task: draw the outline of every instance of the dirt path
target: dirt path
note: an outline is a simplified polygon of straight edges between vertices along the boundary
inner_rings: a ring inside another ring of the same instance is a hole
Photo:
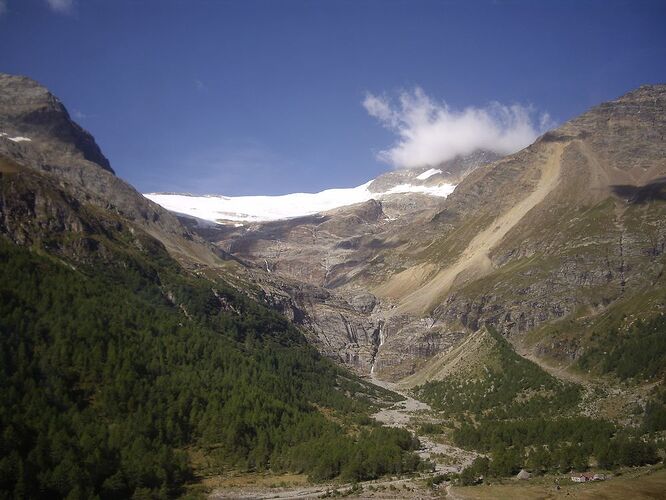
[[[556,378],[579,385],[592,388],[597,385],[581,375],[568,371],[568,366],[557,366],[549,363],[543,359],[538,357],[531,351],[527,349],[516,347],[516,352],[523,357],[535,363],[545,371]]]
[[[415,280],[426,275],[433,267],[429,265],[419,265],[404,271],[396,275],[376,291],[381,295],[383,290],[406,289],[412,291],[401,300],[399,306],[393,310],[391,314],[421,314],[425,312],[453,286],[456,281],[473,279],[485,275],[493,269],[488,254],[507,234],[512,228],[516,226],[529,211],[543,201],[550,192],[557,186],[560,176],[560,163],[563,145],[554,144],[546,162],[540,165],[541,176],[535,188],[527,196],[496,219],[494,223],[476,235],[454,264],[442,270],[415,289]]]
[[[308,487],[285,488],[268,490],[264,488],[253,489],[219,490],[210,495],[208,499],[286,499],[309,498],[321,498],[328,494],[336,495],[350,493],[353,487],[351,484],[337,485],[328,484]],[[357,486],[362,493],[353,494],[353,498],[414,498],[422,499],[434,497],[421,486],[414,485],[414,478],[390,478],[360,482]]]

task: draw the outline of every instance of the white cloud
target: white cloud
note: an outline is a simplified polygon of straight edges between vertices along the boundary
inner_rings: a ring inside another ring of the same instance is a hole
[[[53,11],[61,13],[66,13],[71,11],[74,5],[74,0],[46,0],[49,6]]]
[[[396,143],[390,148],[379,153],[378,158],[397,167],[435,166],[456,156],[468,154],[478,149],[485,149],[501,154],[513,153],[532,143],[536,137],[554,125],[547,112],[535,117],[538,124],[533,123],[536,113],[531,106],[514,105],[508,106],[495,102],[483,108],[469,107],[462,110],[451,109],[445,102],[435,102],[418,87],[410,92],[403,92],[399,95],[397,104],[387,97],[368,94],[362,103],[368,113],[379,120],[382,125],[397,135]]]
[[[5,0],[0,0],[0,16],[1,16],[6,13],[7,9],[7,1]]]

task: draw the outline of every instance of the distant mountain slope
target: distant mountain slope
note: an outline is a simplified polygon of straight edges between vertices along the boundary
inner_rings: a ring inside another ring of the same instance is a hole
[[[49,156],[47,161],[58,159],[62,162],[68,162],[72,159],[83,159],[96,164],[109,172],[114,173],[107,158],[103,154],[92,136],[73,121],[60,101],[45,88],[29,78],[0,73],[0,135],[23,137],[22,142],[34,142],[33,146]]]
[[[28,79],[2,75],[5,107],[0,107],[0,121],[7,133],[0,138],[0,429],[0,497],[33,498],[166,498],[182,495],[184,485],[197,475],[218,474],[224,470],[298,471],[317,481],[337,477],[358,481],[390,473],[415,471],[421,461],[412,451],[418,443],[404,430],[375,428],[368,417],[375,405],[398,396],[368,384],[321,356],[287,319],[247,296],[256,294],[249,284],[246,289],[233,280],[242,264],[220,260],[212,247],[187,230],[175,217],[142,196],[112,173],[99,156],[95,161],[83,150],[95,141],[68,121],[66,110],[47,91]],[[82,142],[53,133],[69,126],[72,133],[91,140]],[[36,124],[29,118],[35,109],[46,109]]]
[[[360,355],[342,358],[364,371],[373,366],[378,377],[402,378],[425,366],[428,360],[488,323],[516,343],[528,342],[537,353],[572,362],[584,353],[595,320],[616,309],[649,317],[664,309],[661,295],[666,237],[666,140],[666,85],[645,86],[593,109],[545,135],[524,150],[501,159],[481,155],[480,163],[469,169],[464,159],[457,159],[461,166],[448,165],[450,172],[462,172],[455,189],[447,198],[434,200],[418,195],[393,197],[328,212],[320,216],[216,230],[203,228],[200,233],[226,250],[271,272],[274,280],[283,277],[321,287],[350,304],[361,295],[373,306],[352,315],[340,310],[347,331],[378,332],[368,336],[336,333],[340,328],[323,329],[318,337],[342,350]],[[411,172],[394,171],[378,179],[376,190],[421,175],[424,183],[443,175],[444,166]],[[306,316],[317,317],[327,299],[316,299],[314,307],[303,299]],[[577,334],[560,326],[570,320],[580,326],[583,317],[586,326]],[[649,301],[637,299],[651,293]]]
[[[444,198],[452,192],[458,182],[477,167],[499,159],[499,155],[486,151],[477,151],[472,154],[450,160],[435,168],[426,167],[394,170],[383,174],[375,179],[357,187],[330,189],[315,193],[297,193],[275,196],[239,196],[235,197],[216,195],[201,196],[173,193],[147,193],[146,197],[176,214],[190,216],[203,221],[222,223],[231,221],[242,222],[265,222],[295,218],[318,214],[371,200],[383,200],[398,194],[408,195],[412,193]]]
[[[446,197],[426,195],[427,190],[438,190],[446,194],[465,175],[496,156],[486,152],[478,153],[450,161],[436,168],[426,167],[392,171],[380,176],[363,189],[362,198],[372,198],[365,202],[344,206],[313,215],[282,220],[215,225],[198,222],[184,216],[179,218],[193,230],[225,251],[256,267],[252,271],[251,282],[260,283],[268,300],[280,310],[306,328],[311,342],[326,355],[352,366],[360,373],[367,374],[371,369],[379,346],[386,330],[394,327],[385,321],[385,308],[369,291],[371,280],[377,280],[403,263],[405,252],[410,252],[427,237],[435,238],[436,234],[429,229],[429,220],[442,209]],[[401,321],[402,326],[422,330],[421,319]],[[372,190],[376,184],[381,193]],[[211,207],[219,202],[211,201]]]
[[[501,156],[490,151],[478,150],[470,154],[456,157],[432,168],[426,167],[394,170],[381,175],[370,184],[368,189],[372,192],[382,193],[402,184],[432,184],[440,182],[445,182],[456,185],[470,173],[480,166],[499,160]]]
[[[488,323],[518,341],[540,325],[576,314],[595,316],[614,304],[658,286],[663,267],[666,236],[666,207],[662,180],[666,174],[666,85],[644,87],[595,108],[539,139],[527,149],[472,172],[461,182],[423,233],[439,233],[435,240],[425,240],[420,252],[404,260],[403,267],[373,287],[374,293],[395,305],[392,314],[425,315],[446,329],[473,331]],[[400,363],[405,341],[413,345],[414,339],[396,333],[384,343],[387,364]],[[548,350],[555,356],[572,359],[580,355],[581,339]],[[651,315],[659,311],[657,303],[646,307],[640,314]],[[379,354],[380,367],[384,353]]]

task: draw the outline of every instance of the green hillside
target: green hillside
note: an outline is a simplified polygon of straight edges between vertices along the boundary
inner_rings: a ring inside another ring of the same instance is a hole
[[[367,416],[377,391],[321,357],[286,320],[222,285],[186,276],[157,245],[151,258],[140,252],[118,254],[106,264],[72,266],[53,257],[16,246],[0,238],[0,390],[4,402],[0,407],[0,498],[122,498],[143,493],[162,498],[172,496],[194,475],[187,453],[195,449],[204,453],[214,469],[305,471],[314,480],[336,478],[363,479],[416,469],[419,459],[410,452],[416,444],[406,431],[373,428]],[[322,407],[337,418],[325,418]]]
[[[586,470],[593,461],[602,468],[650,464],[658,461],[657,442],[642,435],[644,430],[653,431],[658,429],[663,418],[663,407],[656,399],[648,410],[650,418],[643,429],[626,428],[604,419],[585,416],[580,404],[583,389],[575,384],[559,380],[543,370],[540,366],[518,355],[509,342],[492,329],[485,329],[475,334],[481,336],[479,342],[463,344],[468,347],[457,357],[464,360],[464,366],[458,366],[440,380],[428,382],[414,389],[416,394],[444,413],[456,423],[448,432],[456,445],[487,454],[490,459],[478,459],[461,475],[462,484],[473,484],[478,476],[513,476],[523,467],[534,473],[555,472],[566,473],[572,469]],[[651,339],[658,329],[653,324],[644,335]],[[626,363],[634,357],[636,351],[632,349]],[[652,371],[649,363],[644,369]]]
[[[416,394],[435,408],[445,412],[453,417],[465,418],[473,415],[494,420],[542,415],[551,415],[571,413],[578,403],[580,396],[580,388],[573,384],[562,382],[547,373],[534,363],[518,355],[504,338],[492,329],[483,329],[475,334],[480,340],[473,344],[463,344],[463,351],[455,361],[458,366],[446,377],[441,380],[427,382],[415,389]]]

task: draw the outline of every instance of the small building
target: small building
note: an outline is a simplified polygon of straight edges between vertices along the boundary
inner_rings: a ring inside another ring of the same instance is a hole
[[[574,473],[571,477],[571,481],[579,483],[597,480],[602,480],[598,478],[602,477],[601,476],[597,474],[585,473]]]

